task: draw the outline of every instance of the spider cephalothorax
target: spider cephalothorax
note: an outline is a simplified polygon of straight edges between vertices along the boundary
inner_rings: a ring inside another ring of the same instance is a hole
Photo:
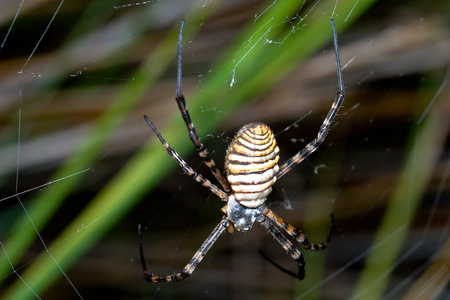
[[[261,224],[298,264],[298,272],[294,273],[286,270],[267,258],[271,262],[282,271],[299,279],[303,279],[305,272],[305,262],[301,253],[283,234],[280,229],[284,231],[306,249],[317,250],[325,249],[331,236],[331,231],[326,243],[312,244],[301,232],[296,230],[265,205],[268,196],[271,192],[273,184],[317,149],[327,136],[331,124],[343,103],[345,93],[337,43],[337,37],[333,20],[331,20],[338,78],[338,91],[330,109],[318,132],[317,137],[279,167],[279,150],[273,133],[267,125],[258,122],[247,124],[239,130],[228,149],[225,162],[226,179],[222,174],[207,150],[201,142],[192,123],[181,88],[181,48],[184,19],[180,29],[178,45],[178,57],[177,88],[176,101],[187,127],[191,139],[199,155],[220,184],[220,188],[191,168],[167,143],[147,116],[143,116],[148,124],[155,133],[171,157],[178,163],[185,173],[204,186],[227,203],[222,209],[224,217],[207,238],[190,261],[181,272],[171,274],[164,276],[159,276],[148,273],[145,262],[141,234],[141,229],[139,225],[139,245],[141,261],[145,280],[149,282],[168,282],[182,280],[191,274],[215,242],[227,229],[232,232],[233,227],[242,232],[249,230],[255,222]]]

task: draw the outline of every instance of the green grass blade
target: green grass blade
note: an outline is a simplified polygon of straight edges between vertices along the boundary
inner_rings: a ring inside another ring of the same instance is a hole
[[[412,129],[404,166],[395,189],[392,194],[380,225],[376,233],[372,246],[373,250],[367,258],[364,269],[357,284],[354,294],[354,299],[381,299],[387,289],[396,266],[396,262],[402,254],[402,249],[421,200],[431,177],[433,169],[445,138],[441,135],[444,133],[440,128],[445,112],[443,99],[439,99],[425,119],[417,118]],[[418,107],[429,102],[430,95],[419,94],[420,99],[416,102]],[[422,106],[416,111],[424,111]]]

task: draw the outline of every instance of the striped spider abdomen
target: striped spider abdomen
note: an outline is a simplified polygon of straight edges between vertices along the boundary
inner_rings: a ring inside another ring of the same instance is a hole
[[[279,157],[279,150],[272,130],[266,125],[262,123],[251,123],[242,127],[238,132],[228,148],[225,163],[226,175],[231,187],[236,200],[242,205],[249,208],[255,208],[261,206],[266,200],[272,190],[271,186],[276,182],[276,175],[279,169],[278,163]]]

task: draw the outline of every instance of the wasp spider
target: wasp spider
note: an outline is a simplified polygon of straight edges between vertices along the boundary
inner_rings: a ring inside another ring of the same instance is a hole
[[[181,48],[184,19],[179,33],[178,48],[178,63],[176,101],[186,125],[191,139],[199,155],[220,184],[220,188],[192,169],[167,143],[147,116],[144,117],[149,126],[155,133],[170,156],[178,163],[185,173],[222,199],[227,204],[221,209],[224,214],[222,219],[182,271],[164,276],[155,275],[148,272],[146,266],[144,258],[140,224],[138,231],[140,256],[145,280],[149,282],[166,282],[179,281],[191,275],[197,266],[215,242],[228,229],[230,233],[235,229],[240,232],[244,232],[250,229],[255,221],[261,224],[298,264],[298,272],[294,273],[286,270],[266,257],[272,263],[282,271],[301,280],[305,274],[305,261],[300,250],[291,243],[279,229],[283,230],[306,249],[315,250],[322,250],[326,248],[331,236],[332,228],[326,242],[315,244],[311,243],[301,231],[295,229],[266,206],[265,203],[274,183],[317,149],[327,136],[331,124],[344,100],[344,86],[334,22],[330,18],[337,66],[338,90],[333,103],[325,119],[318,132],[317,137],[304,148],[279,167],[279,150],[273,133],[267,125],[258,122],[247,124],[239,130],[227,151],[225,162],[226,179],[222,174],[207,150],[201,142],[192,123],[181,88]]]

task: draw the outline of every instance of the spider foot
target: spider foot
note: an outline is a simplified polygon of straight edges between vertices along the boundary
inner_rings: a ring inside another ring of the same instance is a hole
[[[295,273],[286,269],[277,263],[275,262],[264,253],[263,251],[259,250],[260,255],[261,255],[268,261],[277,268],[284,273],[288,275],[297,279],[302,280],[305,278],[305,270],[304,265],[305,267],[305,263],[304,260],[301,264],[299,261],[298,265],[298,269],[299,268],[297,273]]]

